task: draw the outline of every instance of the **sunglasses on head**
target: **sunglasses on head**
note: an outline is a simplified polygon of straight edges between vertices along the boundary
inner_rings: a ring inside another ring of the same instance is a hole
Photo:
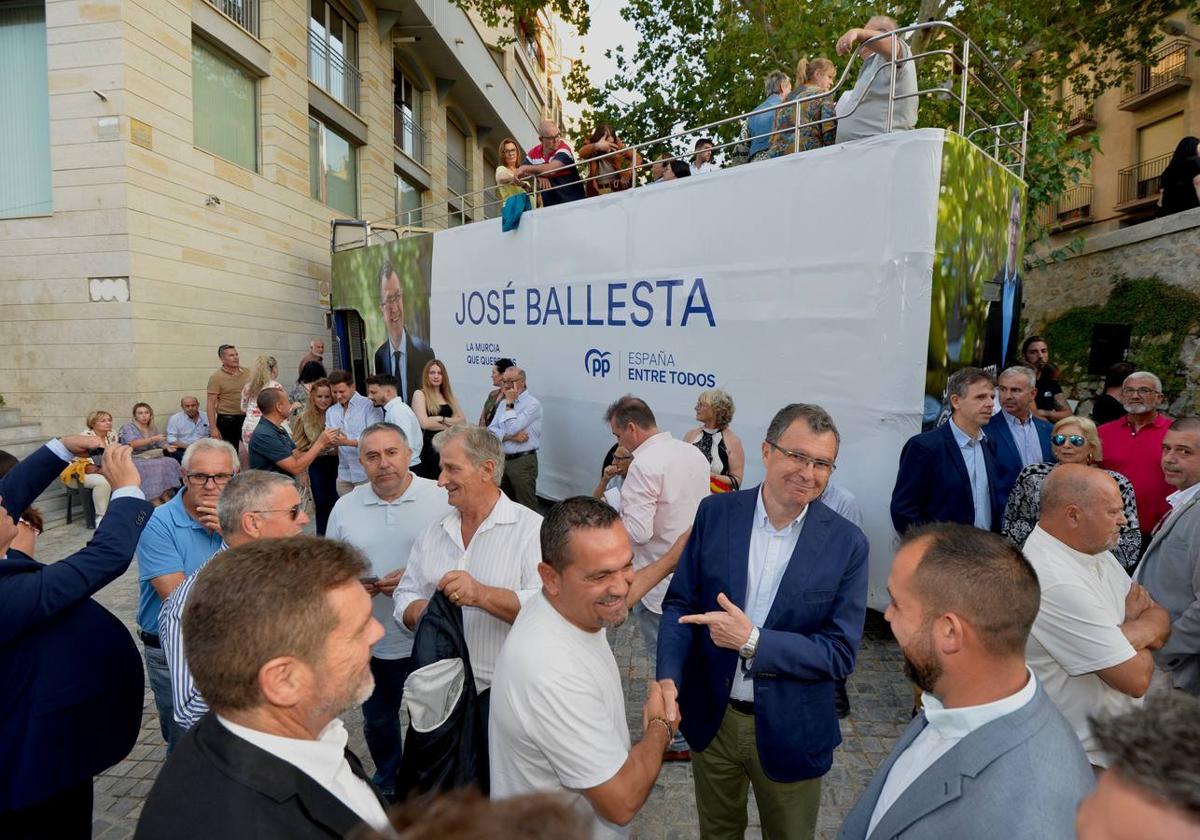
[[[1072,435],[1054,434],[1051,439],[1054,445],[1061,446],[1068,442],[1075,447],[1080,447],[1084,446],[1086,442],[1084,437],[1080,435]]]

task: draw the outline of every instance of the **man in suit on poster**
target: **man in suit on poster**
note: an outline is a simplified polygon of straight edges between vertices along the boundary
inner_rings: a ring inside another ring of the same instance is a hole
[[[388,339],[375,351],[374,366],[376,375],[389,374],[396,378],[398,385],[398,394],[406,403],[410,403],[413,392],[421,387],[421,375],[426,364],[435,357],[430,346],[421,339],[407,332],[405,324],[404,292],[399,276],[391,261],[385,261],[379,270],[380,303]]]

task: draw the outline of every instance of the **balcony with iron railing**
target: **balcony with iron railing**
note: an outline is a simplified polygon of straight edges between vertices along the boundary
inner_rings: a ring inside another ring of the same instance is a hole
[[[466,217],[472,214],[478,194],[470,192],[469,185],[469,173],[465,164],[447,155],[447,186],[450,193],[451,202],[456,205],[459,212],[463,217],[461,221],[467,221]]]
[[[394,146],[416,163],[423,167],[428,168],[427,151],[429,146],[427,134],[416,122],[411,112],[398,105],[394,105]]]
[[[219,11],[247,32],[255,37],[259,37],[259,0],[206,0],[210,5]]]
[[[1097,126],[1094,103],[1081,94],[1075,93],[1065,98],[1062,103],[1064,114],[1064,126],[1068,137],[1072,137],[1095,130]]]
[[[1157,203],[1162,188],[1161,177],[1172,155],[1168,153],[1139,163],[1133,166],[1118,171],[1118,202],[1115,209],[1126,213],[1135,212]]]
[[[1040,226],[1054,230],[1062,230],[1089,224],[1094,222],[1092,207],[1093,185],[1081,183],[1064,191],[1060,196],[1050,203],[1039,208],[1036,214],[1036,220]]]
[[[356,66],[342,55],[330,49],[324,38],[318,33],[310,29],[308,35],[309,56],[308,67],[309,79],[321,88],[337,101],[354,112],[358,112],[362,75]]]
[[[1122,110],[1136,110],[1151,102],[1182,89],[1190,88],[1189,45],[1186,40],[1175,40],[1153,51],[1146,62],[1138,65],[1118,107]]]

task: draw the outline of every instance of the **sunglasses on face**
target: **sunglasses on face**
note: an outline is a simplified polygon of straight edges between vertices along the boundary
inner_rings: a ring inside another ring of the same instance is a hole
[[[1072,435],[1054,434],[1051,439],[1054,445],[1061,446],[1068,442],[1075,447],[1083,447],[1086,442],[1084,437],[1080,435]]]

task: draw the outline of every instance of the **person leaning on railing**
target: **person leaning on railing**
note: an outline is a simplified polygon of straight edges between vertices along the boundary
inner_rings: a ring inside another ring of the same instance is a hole
[[[834,144],[837,125],[831,98],[824,95],[832,88],[837,70],[829,59],[821,57],[812,60],[800,59],[796,68],[796,86],[784,102],[791,102],[808,97],[815,97],[794,107],[777,109],[768,154],[770,158]],[[796,131],[798,107],[801,128]]]
[[[756,111],[746,119],[747,133],[749,142],[748,153],[748,160],[753,161],[766,156],[770,142],[770,133],[775,120],[775,111],[766,110],[783,102],[791,91],[791,81],[785,72],[776,70],[768,74],[764,83],[764,93],[766,98],[756,107]]]
[[[498,146],[498,158],[501,164],[496,168],[495,175],[496,185],[495,189],[498,201],[501,206],[512,196],[526,193],[527,189],[520,176],[518,170],[521,164],[522,152],[516,141],[511,138],[505,138]]]
[[[892,90],[891,76],[894,44],[896,51],[897,68],[890,131],[913,129],[916,124],[918,108],[916,71],[909,47],[902,36],[872,39],[897,29],[896,20],[886,16],[875,16],[870,19],[864,28],[851,28],[839,38],[836,44],[837,55],[850,55],[860,43],[863,64],[855,84],[837,108],[839,116],[835,142],[841,143],[889,132],[888,108]]]
[[[627,149],[626,144],[618,138],[612,126],[607,123],[600,123],[587,142],[579,149],[580,161],[586,160],[588,166],[585,193],[589,198],[627,189],[632,185],[636,164],[641,161],[636,151]]]

